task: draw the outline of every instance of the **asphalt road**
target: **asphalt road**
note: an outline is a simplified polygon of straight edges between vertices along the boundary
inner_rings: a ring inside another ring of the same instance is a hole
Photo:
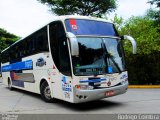
[[[14,91],[11,91],[5,86],[0,82],[0,113],[28,113],[35,114],[40,113],[40,114],[44,113],[51,114],[111,114],[116,114],[123,113],[127,114],[142,113],[149,114],[151,113],[160,114],[160,89],[129,89],[128,92],[122,95],[91,102],[78,104],[73,104],[58,100],[56,103],[46,103],[42,100],[41,99],[40,95],[39,95],[24,91],[15,89]]]

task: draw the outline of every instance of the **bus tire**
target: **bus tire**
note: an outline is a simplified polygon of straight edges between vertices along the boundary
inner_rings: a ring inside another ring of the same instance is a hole
[[[41,96],[44,101],[49,103],[53,101],[52,96],[51,98],[51,93],[50,88],[47,82],[45,82],[47,81],[43,82],[40,88],[41,94]]]
[[[9,77],[8,80],[8,86],[9,90],[13,90],[12,83]]]

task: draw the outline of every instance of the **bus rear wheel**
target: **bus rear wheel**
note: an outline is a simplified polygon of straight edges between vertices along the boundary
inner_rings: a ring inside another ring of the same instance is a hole
[[[52,102],[53,100],[51,96],[51,91],[49,86],[47,82],[43,82],[40,88],[41,92],[41,96],[44,101],[47,102]]]
[[[11,90],[13,90],[12,83],[10,79],[8,77],[8,88]]]

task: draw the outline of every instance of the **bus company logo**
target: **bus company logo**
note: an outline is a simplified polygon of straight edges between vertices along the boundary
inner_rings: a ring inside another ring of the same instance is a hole
[[[43,67],[45,64],[46,66],[46,60],[45,62],[44,58],[41,57],[37,59],[36,66]]]
[[[77,28],[78,30],[77,25],[72,25],[72,29],[75,30],[77,30]]]
[[[78,29],[77,24],[75,19],[71,19],[70,22],[70,24],[73,30],[77,30]]]
[[[127,76],[126,74],[123,74],[120,79],[124,79],[128,77]]]
[[[62,90],[65,91],[71,92],[72,91],[71,84],[67,82],[67,79],[64,75],[62,78]]]
[[[67,83],[68,84],[63,84],[62,86],[62,90],[65,91],[71,92],[72,90],[71,85]]]

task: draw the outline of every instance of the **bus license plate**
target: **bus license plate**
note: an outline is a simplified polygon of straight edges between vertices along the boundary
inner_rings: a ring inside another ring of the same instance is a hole
[[[115,94],[114,91],[108,91],[104,93],[106,94],[104,95],[109,96],[113,96]]]

